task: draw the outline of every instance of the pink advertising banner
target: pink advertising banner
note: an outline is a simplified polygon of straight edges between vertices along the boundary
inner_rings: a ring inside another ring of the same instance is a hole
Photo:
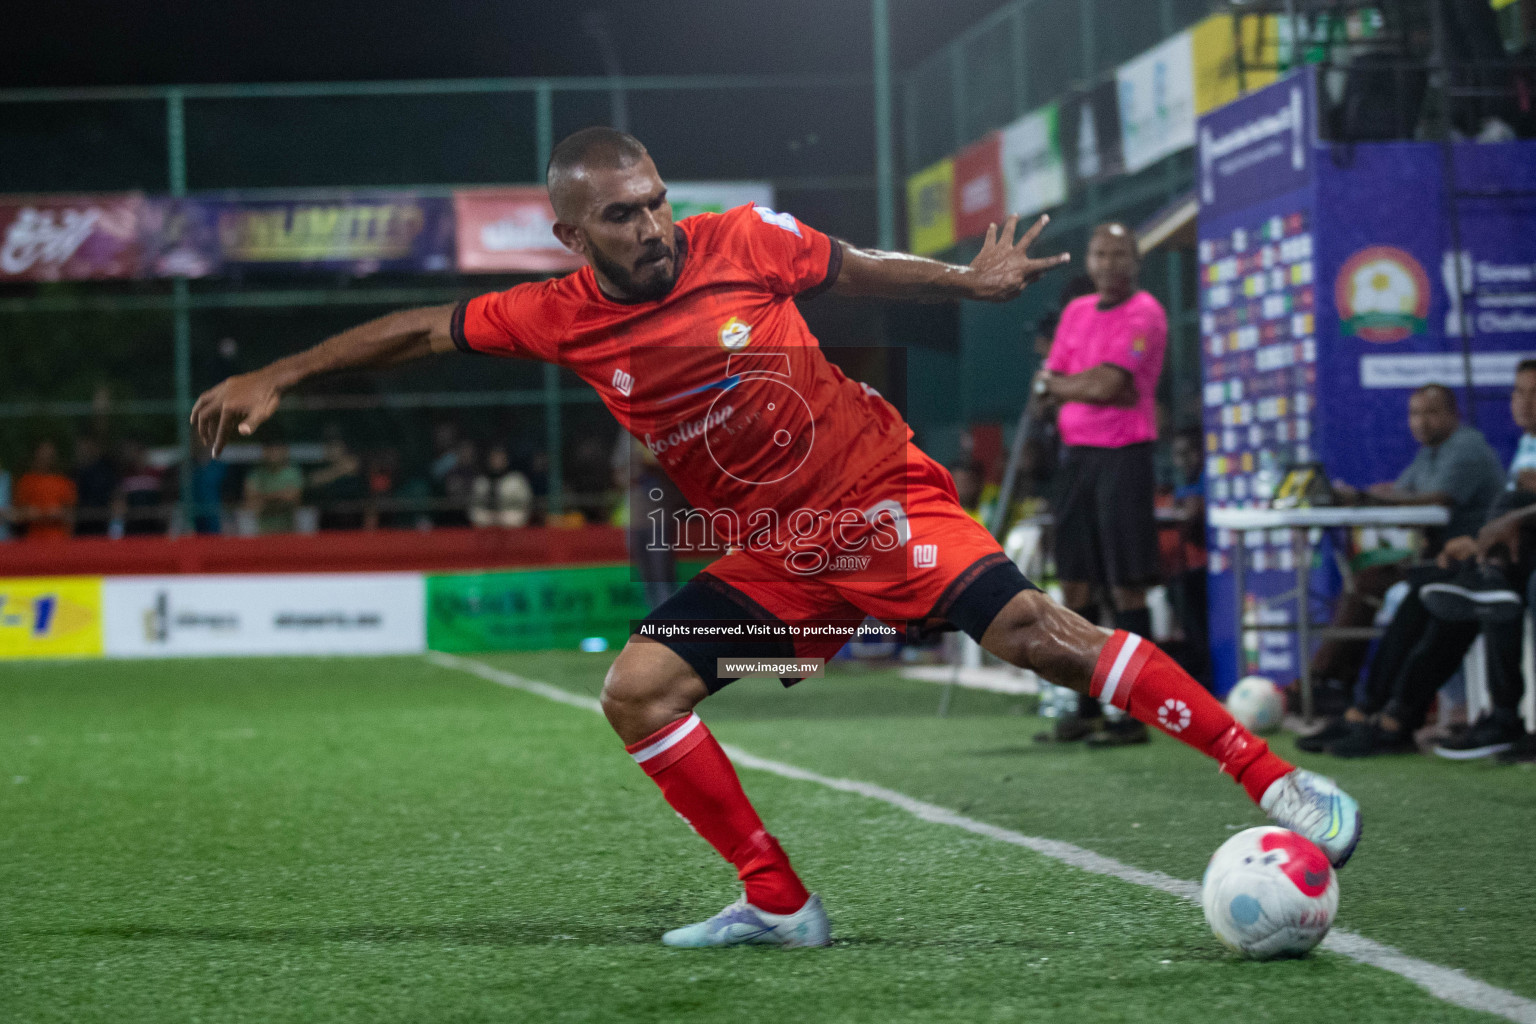
[[[469,273],[518,272],[529,273],[569,271],[582,266],[582,259],[564,248],[553,234],[555,215],[545,191],[541,186],[456,190],[453,198],[457,227],[457,261],[459,271]]]
[[[145,197],[136,193],[87,195],[10,196],[0,198],[0,281],[50,281],[129,278],[141,275],[144,262],[142,230],[147,204]]]

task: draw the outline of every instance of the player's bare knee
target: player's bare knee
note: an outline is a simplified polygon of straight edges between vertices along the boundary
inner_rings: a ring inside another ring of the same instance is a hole
[[[1050,604],[1049,598],[1039,591],[1025,590],[1015,595],[997,614],[981,639],[981,645],[992,654],[1010,663],[1027,668],[1033,667],[1029,662],[1031,644],[1039,626],[1044,604]]]
[[[707,692],[694,674],[676,657],[659,656],[657,651],[631,645],[616,658],[606,676],[600,700],[603,711],[612,726],[630,743],[688,713]]]
[[[1050,682],[1083,691],[1087,686],[1106,636],[1101,630],[1039,591],[1020,592],[1000,612],[982,639],[982,646],[990,652],[1014,665],[1034,671]]]

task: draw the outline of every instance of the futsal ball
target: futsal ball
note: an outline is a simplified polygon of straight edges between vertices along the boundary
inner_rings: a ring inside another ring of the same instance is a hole
[[[1240,680],[1229,693],[1226,700],[1226,707],[1235,719],[1252,733],[1267,733],[1279,727],[1283,716],[1284,702],[1279,689],[1269,680],[1261,676],[1249,675]]]
[[[1338,881],[1327,857],[1315,844],[1297,833],[1274,826],[1250,828],[1230,837],[1214,854],[1206,870],[1201,889],[1205,918],[1217,937],[1231,949],[1250,959],[1303,956],[1323,939],[1334,920],[1338,904]]]

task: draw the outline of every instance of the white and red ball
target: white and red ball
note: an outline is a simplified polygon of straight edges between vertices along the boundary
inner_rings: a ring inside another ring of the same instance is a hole
[[[1280,726],[1284,710],[1283,695],[1273,682],[1263,676],[1251,675],[1241,679],[1228,694],[1225,704],[1228,710],[1238,722],[1250,731],[1256,733],[1268,733]]]
[[[1249,828],[1229,838],[1213,855],[1202,882],[1202,899],[1206,920],[1218,938],[1230,948],[1248,958],[1261,959],[1305,954],[1320,942],[1333,924],[1338,905],[1338,880],[1323,850],[1301,835],[1277,826]]]

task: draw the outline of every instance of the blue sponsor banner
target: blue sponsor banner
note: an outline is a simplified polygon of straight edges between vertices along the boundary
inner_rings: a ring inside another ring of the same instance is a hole
[[[1464,414],[1507,459],[1519,434],[1508,413],[1508,394],[1519,359],[1536,355],[1536,166],[1536,142],[1456,146],[1450,155],[1434,143],[1320,145],[1313,138],[1315,92],[1311,76],[1298,74],[1208,114],[1199,125],[1201,324],[1207,495],[1213,507],[1265,507],[1286,466],[1295,462],[1322,461],[1330,477],[1361,487],[1397,477],[1418,449],[1407,425],[1407,400],[1413,389],[1427,383],[1445,383],[1465,401],[1469,365],[1473,399]],[[1284,683],[1300,674],[1292,636],[1250,629],[1290,622],[1294,606],[1279,598],[1295,586],[1297,553],[1287,531],[1247,534],[1248,584],[1240,606],[1231,575],[1236,535],[1211,531],[1211,625],[1217,684],[1223,691],[1248,672],[1260,672]],[[1327,539],[1314,535],[1304,551],[1318,614],[1338,587]],[[1453,166],[1459,194],[1447,195],[1446,174]]]
[[[1315,169],[1320,152],[1313,142],[1314,96],[1311,73],[1297,74],[1203,116],[1197,132],[1200,198],[1199,239],[1203,405],[1207,495],[1212,508],[1266,507],[1288,464],[1317,459],[1316,411],[1319,400],[1317,310],[1317,238],[1324,227],[1316,216]],[[1292,624],[1295,604],[1282,598],[1295,587],[1298,551],[1288,530],[1244,534],[1245,593],[1239,603],[1232,570],[1240,537],[1227,530],[1210,531],[1210,623],[1214,674],[1218,692],[1225,692],[1244,674],[1261,673],[1283,684],[1299,675],[1295,641],[1290,633],[1252,628]],[[1312,587],[1326,598],[1332,585],[1318,545],[1308,544],[1300,556],[1312,561]]]
[[[1306,188],[1311,184],[1315,149],[1316,78],[1310,67],[1251,95],[1214,110],[1200,119],[1197,139],[1198,177],[1202,219],[1241,211],[1266,198]]]
[[[327,270],[362,276],[383,271],[422,273],[451,272],[454,266],[454,217],[451,199],[383,191],[373,192],[317,193],[310,197],[276,199],[200,198],[161,201],[154,264],[157,275],[210,276],[266,271]]]
[[[1407,430],[1406,407],[1411,390],[1432,382],[1452,387],[1465,407],[1471,368],[1471,406],[1462,415],[1485,434],[1504,459],[1511,456],[1519,435],[1507,409],[1516,363],[1536,353],[1536,196],[1536,143],[1523,141],[1492,145],[1458,144],[1450,157],[1459,185],[1454,201],[1456,222],[1451,223],[1445,178],[1448,162],[1441,146],[1418,143],[1385,143],[1340,150],[1347,159],[1326,161],[1318,176],[1319,252],[1319,336],[1329,338],[1320,362],[1319,428],[1324,459],[1333,475],[1359,485],[1395,478],[1418,448]]]

